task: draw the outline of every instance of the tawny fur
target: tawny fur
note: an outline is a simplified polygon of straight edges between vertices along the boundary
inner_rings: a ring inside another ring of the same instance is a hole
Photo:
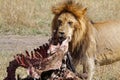
[[[57,22],[58,19],[61,15],[64,19],[65,16],[63,15],[68,14],[67,18],[68,19],[61,22],[65,22],[64,23],[69,19],[71,18],[71,15],[74,16],[74,17],[78,22],[71,26],[74,27],[73,36],[72,34],[72,39],[69,44],[69,51],[70,51],[73,58],[74,64],[75,66],[79,65],[80,61],[83,65],[83,72],[87,72],[89,76],[88,75],[88,80],[92,80],[92,76],[94,71],[94,66],[95,62],[96,62],[101,65],[112,63],[116,61],[120,60],[120,21],[111,21],[105,22],[91,23],[91,22],[88,18],[87,19],[85,14],[86,12],[86,8],[84,8],[80,5],[79,4],[74,2],[70,0],[66,0],[68,1],[55,5],[52,9],[53,14],[55,15],[53,20],[52,23],[52,32],[58,28],[59,29]],[[70,31],[65,31],[65,33],[68,33]],[[66,27],[63,27],[63,31],[65,28]],[[65,26],[64,24],[63,26]],[[88,72],[87,70],[88,68]]]
[[[80,4],[76,3],[72,2],[74,1],[68,0],[68,3],[67,1],[56,5],[54,7],[53,5],[52,11],[55,15],[55,16],[52,22],[52,33],[54,29],[55,31],[57,27],[57,22],[56,22],[60,14],[61,15],[62,13],[66,13],[67,12],[74,15],[75,17],[76,19],[77,17],[78,22],[82,24],[76,24],[75,28],[77,29],[74,31],[74,33],[73,38],[71,42],[70,43],[70,47],[69,47],[71,52],[74,54],[72,54],[77,60],[77,56],[79,60],[81,55],[82,57],[82,54],[83,53],[84,54],[88,46],[90,41],[89,40],[89,36],[91,32],[89,31],[90,26],[92,26],[89,22],[88,22],[84,16],[86,11],[86,8],[83,8]],[[81,51],[81,54],[78,54],[78,51],[80,51],[82,50],[82,53]],[[86,28],[86,25],[89,26],[89,27]],[[82,48],[83,48],[83,47],[82,46],[84,46],[84,49],[83,51]],[[80,49],[81,46],[81,49],[81,50],[79,50]],[[85,26],[84,23],[86,24]],[[85,18],[85,20],[83,19]],[[79,46],[79,48],[78,50],[78,48]]]
[[[82,5],[81,5],[77,3],[76,3],[72,4],[74,3],[70,0],[67,0],[69,1],[65,1],[64,3],[59,3],[59,6],[58,4],[52,7],[52,10],[53,14],[58,15],[63,12],[67,12],[66,11],[73,13],[77,18],[80,18],[83,14],[84,16],[84,12],[87,10],[85,8],[85,11],[80,11],[83,9]]]

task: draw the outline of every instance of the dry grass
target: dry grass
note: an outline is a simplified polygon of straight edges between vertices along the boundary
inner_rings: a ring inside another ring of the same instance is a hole
[[[44,34],[43,30],[44,31],[46,31],[45,34],[48,33],[47,36],[50,32],[51,20],[52,20],[53,16],[51,13],[51,6],[56,3],[61,1],[57,0],[51,0],[53,1],[45,0],[0,0],[0,34],[20,34],[24,35],[33,34]],[[88,12],[87,14],[92,21],[96,22],[96,21],[113,20],[120,19],[120,4],[119,6],[120,0],[86,0],[75,0],[79,2],[84,6],[88,8]],[[23,30],[26,26],[25,32],[22,30],[21,29],[22,26]],[[32,30],[33,28],[29,29],[29,27],[34,27],[34,31]],[[20,32],[15,32],[18,30]],[[10,28],[13,27],[13,29]],[[61,0],[63,1],[65,0]],[[44,28],[46,29],[43,29]]]
[[[34,18],[38,16],[37,5],[35,4],[35,0],[28,0],[30,1],[24,0],[3,0],[1,4],[1,14],[5,23],[9,25],[21,25],[32,26],[36,26],[37,21],[34,19]]]
[[[4,37],[0,37],[0,56],[1,54],[0,59],[0,80],[3,80],[6,76],[6,67],[8,66],[9,62],[10,61],[14,59],[13,57],[14,55],[22,52],[23,54],[25,50],[29,50],[30,51],[34,49],[34,48],[39,46],[40,44],[44,43],[49,39],[47,38],[44,37],[44,38],[40,36],[23,36],[25,37],[17,36],[4,36],[6,37],[2,36]],[[101,66],[102,67],[98,66],[95,71],[94,78],[93,80],[120,80],[120,71],[119,67],[120,65],[120,61],[109,65]],[[27,74],[26,75],[26,70],[20,68],[18,69],[17,70],[16,74],[20,74],[21,77],[25,77]]]
[[[51,12],[51,6],[56,3],[61,1],[59,0],[0,0],[0,34],[3,35],[11,35],[9,34],[18,35],[36,35],[41,34],[46,35],[48,36],[50,32],[51,21],[53,17],[52,13]],[[75,0],[77,1],[84,5],[84,6],[88,8],[88,12],[87,14],[91,20],[95,22],[99,21],[112,20],[120,19],[120,4],[119,6],[120,0]],[[120,67],[120,62],[118,62],[113,64],[101,67],[99,67],[96,69],[96,73],[94,79],[95,80],[120,80],[120,72],[119,65]],[[0,80],[4,80],[3,79],[6,75],[6,71],[5,73],[6,68],[8,65],[8,61],[9,61],[13,59],[13,55],[15,55],[16,51],[2,50],[0,52]],[[21,70],[17,72],[23,73],[21,71]],[[1,47],[3,46],[1,45],[0,45]],[[24,46],[23,49],[25,48]]]
[[[82,3],[83,5],[84,6],[88,8],[88,15],[92,21],[93,19],[94,22],[98,21],[113,20],[120,19],[120,13],[119,15],[120,11],[120,4],[119,6],[120,0],[76,0]]]
[[[45,2],[44,1],[34,0],[1,0],[0,9],[0,16],[1,14],[0,25],[1,30],[0,33],[3,34],[21,34],[19,35],[24,34],[22,35],[28,34],[26,35],[31,34],[43,34],[45,31],[45,36],[47,31],[48,35],[50,33],[50,29],[48,29],[48,26],[50,26],[50,22],[47,21],[51,21],[49,19],[50,16],[47,14],[47,15],[48,17],[45,16],[46,13],[48,13],[48,12],[45,7],[47,7]],[[45,10],[43,9],[44,7],[45,9]],[[24,29],[25,31],[22,30]]]

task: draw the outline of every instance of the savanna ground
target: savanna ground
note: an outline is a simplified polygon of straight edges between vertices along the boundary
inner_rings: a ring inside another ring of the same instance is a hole
[[[56,3],[61,1],[59,0],[0,0],[0,80],[4,80],[3,79],[6,75],[6,68],[8,65],[9,61],[11,61],[12,60],[14,55],[18,53],[24,53],[24,50],[28,50],[30,51],[35,48],[46,42],[50,36],[50,29],[51,23],[53,16],[51,12],[51,6]],[[119,6],[120,0],[77,0],[75,1],[79,1],[84,6],[88,8],[88,12],[87,14],[89,17],[93,22],[109,20],[115,20],[120,19],[120,4]],[[95,73],[94,80],[120,80],[120,68],[119,70],[120,65],[120,61],[110,65],[106,65],[101,67],[97,67]],[[19,68],[16,73],[21,75],[19,76],[25,77],[26,72],[23,68]]]

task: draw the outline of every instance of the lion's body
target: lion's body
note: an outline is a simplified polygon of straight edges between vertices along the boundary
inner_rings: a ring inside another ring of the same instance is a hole
[[[94,67],[95,63],[97,63],[101,65],[107,64],[120,60],[120,22],[118,21],[114,22],[112,21],[95,23],[91,23],[91,22],[85,15],[86,11],[85,7],[84,9],[78,4],[77,4],[70,0],[67,1],[61,4],[54,6],[52,10],[55,15],[55,16],[52,23],[52,33],[57,30],[58,33],[56,35],[59,37],[70,38],[71,40],[69,43],[69,50],[73,59],[74,66],[77,67],[78,67],[79,63],[82,63],[83,67],[83,73],[88,73],[88,77],[87,80],[92,80],[92,78],[94,71]]]
[[[107,64],[120,60],[120,21],[109,21],[107,22],[102,22],[93,24],[93,25],[96,30],[96,39],[95,37],[96,41],[96,48],[97,46],[96,53],[96,59],[101,65],[106,64]]]

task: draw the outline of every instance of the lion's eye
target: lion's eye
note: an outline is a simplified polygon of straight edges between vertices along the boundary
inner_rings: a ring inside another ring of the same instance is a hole
[[[62,21],[60,20],[58,20],[58,26],[62,25]]]
[[[72,25],[73,22],[69,21],[68,24],[71,25]]]

